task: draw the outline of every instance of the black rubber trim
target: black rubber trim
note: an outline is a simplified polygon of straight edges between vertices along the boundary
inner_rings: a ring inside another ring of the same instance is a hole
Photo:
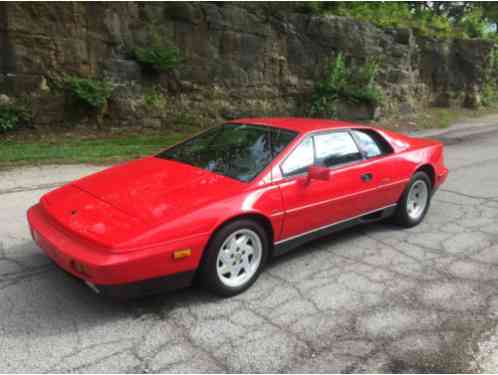
[[[164,293],[187,287],[191,285],[196,271],[188,271],[162,277],[149,279],[133,283],[112,285],[95,285],[101,295],[118,299],[133,299],[151,295]]]
[[[392,205],[394,206],[347,221],[343,222],[310,233],[282,243],[274,245],[273,254],[275,257],[286,253],[296,248],[305,243],[321,237],[330,234],[352,227],[359,224],[379,221],[393,215],[397,209],[396,205]]]

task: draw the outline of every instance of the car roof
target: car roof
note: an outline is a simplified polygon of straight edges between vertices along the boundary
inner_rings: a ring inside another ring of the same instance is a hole
[[[263,125],[285,129],[292,130],[301,133],[305,133],[313,131],[331,129],[337,129],[354,127],[359,128],[369,128],[366,126],[344,121],[323,119],[288,117],[284,118],[276,117],[262,117],[260,118],[242,118],[229,121],[228,123],[233,123],[255,125]]]

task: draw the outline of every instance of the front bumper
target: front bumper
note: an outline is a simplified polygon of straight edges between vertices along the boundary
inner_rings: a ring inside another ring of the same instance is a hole
[[[131,299],[168,292],[187,287],[191,285],[196,271],[188,271],[186,272],[182,272],[171,275],[149,279],[131,283],[112,285],[96,285],[92,283],[86,282],[91,289],[98,294],[117,299]]]
[[[57,224],[43,209],[40,205],[35,205],[28,210],[28,220],[33,238],[42,251],[60,267],[88,284],[95,286],[100,292],[114,296],[124,296],[128,292],[133,298],[143,294],[149,294],[155,290],[161,291],[189,285],[201,259],[202,252],[208,240],[208,235],[197,236],[184,240],[173,241],[161,246],[155,246],[140,250],[122,253],[112,253],[88,242],[68,232]],[[177,250],[186,248],[191,249],[192,256],[180,259],[173,259],[173,253]]]

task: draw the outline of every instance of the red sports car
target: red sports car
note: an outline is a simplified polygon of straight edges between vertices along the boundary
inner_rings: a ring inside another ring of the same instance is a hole
[[[118,165],[70,183],[46,194],[27,212],[32,236],[41,249],[60,267],[84,281],[96,291],[114,296],[132,297],[190,285],[195,275],[205,288],[220,295],[229,296],[242,292],[254,283],[268,258],[281,254],[309,240],[355,224],[375,221],[390,217],[401,226],[412,227],[422,221],[429,207],[431,196],[446,178],[448,171],[443,162],[443,145],[438,141],[411,137],[390,131],[339,121],[292,118],[247,118],[229,122],[201,133],[156,155]]]

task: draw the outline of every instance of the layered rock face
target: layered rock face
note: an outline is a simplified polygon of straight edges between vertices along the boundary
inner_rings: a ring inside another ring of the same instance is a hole
[[[250,115],[306,115],[315,82],[322,78],[326,61],[342,52],[351,64],[361,64],[370,59],[378,61],[381,69],[377,79],[386,96],[383,112],[409,112],[422,105],[476,105],[486,76],[492,64],[493,43],[481,40],[441,39],[415,36],[410,29],[380,29],[370,24],[342,17],[306,15],[294,11],[291,4],[261,3],[129,3],[4,3],[0,5],[0,93],[12,96],[27,96],[30,100],[35,126],[49,126],[63,123],[92,121],[91,111],[75,110],[75,105],[56,83],[66,74],[110,79],[115,87],[104,120],[111,125],[179,126],[183,123],[208,123],[222,119]],[[153,74],[144,71],[130,56],[134,47],[147,46],[153,38],[178,47],[184,60],[170,73]],[[340,117],[371,117],[374,109],[350,104],[341,107]],[[146,96],[151,90],[162,93],[160,105],[148,106]]]

